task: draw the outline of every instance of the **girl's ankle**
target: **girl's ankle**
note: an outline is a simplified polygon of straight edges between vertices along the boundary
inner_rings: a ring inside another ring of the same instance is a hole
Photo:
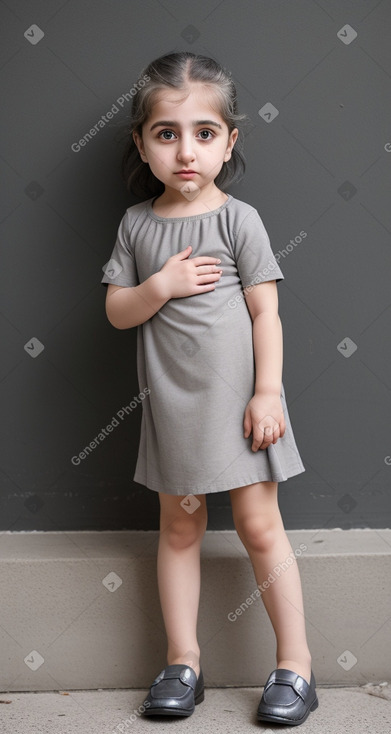
[[[171,658],[167,658],[169,665],[178,664],[182,664],[188,666],[194,670],[198,679],[200,671],[200,664],[199,655],[193,652],[189,652],[184,655]]]
[[[290,670],[296,673],[302,677],[310,684],[312,666],[311,668],[311,659],[307,660],[292,660],[284,659],[277,663],[277,668],[282,668]]]

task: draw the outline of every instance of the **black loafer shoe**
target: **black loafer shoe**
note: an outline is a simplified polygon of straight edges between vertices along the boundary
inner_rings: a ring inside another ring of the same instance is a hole
[[[318,701],[315,689],[316,685],[315,678],[311,670],[310,686],[304,678],[292,671],[285,669],[276,669],[271,674],[266,682],[257,713],[257,717],[260,721],[280,723],[287,725],[299,725],[306,720],[310,712],[315,710],[318,706]]]
[[[204,681],[201,669],[198,679],[194,670],[189,666],[182,664],[174,664],[167,667],[162,671],[153,682],[148,695],[144,702],[144,715],[190,716],[194,711],[195,706],[204,700]]]

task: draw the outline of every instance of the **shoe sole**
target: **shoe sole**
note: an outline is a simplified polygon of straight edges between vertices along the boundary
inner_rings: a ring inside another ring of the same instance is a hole
[[[290,720],[286,718],[271,715],[263,714],[257,715],[257,719],[260,721],[264,721],[284,724],[293,726],[302,724],[308,717],[310,712],[316,710],[319,704],[317,696],[314,701],[311,705],[307,710],[304,716],[300,719],[294,720]]]
[[[194,708],[191,710],[182,710],[177,708],[173,709],[168,707],[162,707],[160,708],[149,708],[144,710],[143,715],[149,716],[153,715],[170,716],[190,716],[194,712]],[[205,697],[204,692],[205,691],[201,691],[195,699],[195,705],[197,705],[203,701]]]

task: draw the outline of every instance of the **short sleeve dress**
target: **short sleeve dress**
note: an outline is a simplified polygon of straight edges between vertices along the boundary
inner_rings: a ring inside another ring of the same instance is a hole
[[[244,438],[243,422],[246,405],[254,394],[255,366],[252,336],[252,320],[242,291],[246,287],[270,280],[281,281],[284,277],[272,252],[268,235],[257,210],[228,194],[227,200],[218,209],[186,217],[166,218],[156,215],[153,209],[153,198],[128,208],[119,225],[118,234],[110,259],[103,268],[105,274],[101,282],[126,287],[137,286],[162,268],[168,258],[192,245],[191,257],[206,255],[221,259],[222,275],[214,290],[186,297],[169,299],[155,315],[137,328],[137,368],[140,393],[143,397],[141,428],[138,456],[133,479],[151,490],[176,495],[215,493],[262,481],[280,482],[305,471],[294,437],[282,385],[281,398],[286,424],[285,435],[265,450],[251,451],[252,437]]]

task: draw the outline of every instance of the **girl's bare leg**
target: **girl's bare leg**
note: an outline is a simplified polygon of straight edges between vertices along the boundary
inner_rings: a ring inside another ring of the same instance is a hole
[[[200,669],[199,663],[200,651],[197,638],[197,624],[200,590],[200,551],[202,539],[207,526],[207,514],[206,499],[204,495],[196,497],[201,504],[192,512],[188,512],[180,503],[185,497],[159,493],[160,507],[160,532],[157,563],[158,583],[161,607],[168,641],[167,660],[168,665],[179,663],[186,664],[193,668],[198,676]]]
[[[274,482],[260,482],[231,490],[230,495],[235,526],[239,536],[249,555],[258,587],[266,581],[271,573],[275,579],[261,594],[265,607],[275,631],[277,646],[276,655],[278,668],[286,668],[300,674],[309,684],[311,675],[311,657],[306,638],[305,621],[300,577],[296,559],[291,562],[292,548],[285,531],[279,509],[277,496],[278,484]],[[279,577],[272,569],[282,563]]]

